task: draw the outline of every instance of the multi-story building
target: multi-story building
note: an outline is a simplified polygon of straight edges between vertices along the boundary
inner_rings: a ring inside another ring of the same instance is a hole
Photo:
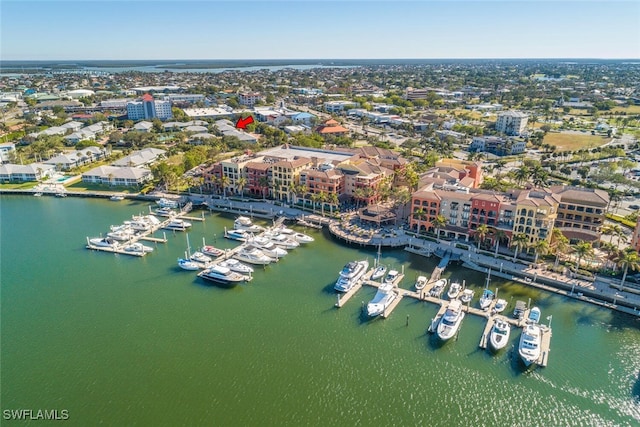
[[[334,168],[332,165],[324,164],[316,168],[306,169],[300,172],[300,184],[306,188],[306,193],[313,195],[316,194],[335,195],[335,197],[339,197],[344,191],[344,175]]]
[[[312,161],[310,158],[302,157],[298,157],[291,160],[284,160],[278,161],[272,165],[272,173],[271,182],[273,194],[273,197],[280,200],[287,200],[291,201],[293,194],[292,189],[296,186],[300,184],[300,173],[312,165]]]
[[[163,121],[172,117],[171,105],[171,101],[156,100],[149,94],[144,94],[140,100],[136,101],[131,101],[126,104],[127,112],[127,117],[131,120],[145,120],[157,118]]]
[[[498,114],[498,118],[496,124],[496,130],[503,133],[507,135],[513,135],[517,136],[523,133],[526,127],[528,119],[528,116],[524,113],[516,111],[506,111]]]
[[[242,105],[249,107],[253,107],[256,103],[262,99],[260,93],[256,92],[240,92],[242,93],[238,93],[238,102]]]
[[[511,155],[524,153],[526,149],[526,141],[521,139],[505,138],[493,136],[475,136],[469,146],[469,151],[476,152],[485,152],[501,156],[506,155]]]
[[[470,188],[478,188],[482,182],[483,177],[482,168],[482,162],[476,162],[461,160],[453,158],[448,159],[443,159],[435,163],[435,167],[441,171],[445,171],[453,174],[453,176],[457,175],[463,186]]]
[[[0,164],[8,163],[13,160],[16,152],[15,144],[11,142],[8,142],[0,144]]]
[[[358,155],[339,165],[338,168],[344,177],[344,194],[350,198],[355,199],[365,204],[369,204],[374,202],[379,199],[379,189],[385,178],[393,176],[393,170],[382,166],[374,159],[360,158]]]
[[[329,113],[340,113],[346,110],[359,107],[359,103],[351,101],[345,101],[337,100],[335,101],[329,101],[324,103],[324,110]]]
[[[550,189],[560,197],[560,205],[558,210],[558,214],[555,224],[570,241],[574,242],[580,240],[592,242],[599,241],[601,234],[601,228],[604,222],[606,210],[609,203],[609,196],[606,191],[598,189],[580,188],[568,186],[554,186]]]
[[[529,237],[529,245],[534,245],[540,240],[549,240],[551,236],[551,232],[554,226],[554,222],[557,216],[560,197],[554,193],[541,190],[523,190],[518,193],[514,192],[517,196],[515,203],[516,205],[513,230],[513,234],[523,234]]]
[[[262,197],[270,196],[270,189],[271,179],[270,174],[271,164],[269,163],[257,161],[249,161],[245,166],[246,183],[245,190],[250,194]]]

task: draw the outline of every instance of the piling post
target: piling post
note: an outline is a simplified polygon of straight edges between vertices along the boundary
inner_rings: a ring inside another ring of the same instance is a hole
[[[406,321],[406,326],[409,326],[409,316],[410,318],[409,314],[407,314]]]

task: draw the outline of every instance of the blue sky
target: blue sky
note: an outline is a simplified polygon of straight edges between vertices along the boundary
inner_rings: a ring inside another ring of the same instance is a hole
[[[514,0],[490,1],[477,0],[421,1],[255,1],[117,1],[86,0],[79,2],[14,0],[0,0],[0,58],[6,60],[141,59],[273,59],[322,58],[640,58],[640,1],[532,1]]]

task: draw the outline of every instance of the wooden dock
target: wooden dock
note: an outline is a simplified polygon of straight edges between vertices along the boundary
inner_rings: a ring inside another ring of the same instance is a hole
[[[364,281],[360,281],[354,285],[349,291],[343,294],[338,294],[337,301],[335,305],[338,308],[340,308],[354,296],[357,291],[361,289]]]
[[[446,311],[448,307],[448,303],[444,301],[441,301],[441,304],[439,309],[435,317],[432,319],[427,332],[434,333],[437,331],[437,327],[440,320]]]
[[[87,249],[114,253],[142,257],[148,252],[139,252],[127,251],[119,247],[121,246],[114,247],[98,246],[88,243],[86,246]]]
[[[552,329],[541,325],[541,340],[540,349],[541,353],[539,358],[536,363],[541,367],[545,367],[547,366],[550,350],[550,344],[552,333]]]

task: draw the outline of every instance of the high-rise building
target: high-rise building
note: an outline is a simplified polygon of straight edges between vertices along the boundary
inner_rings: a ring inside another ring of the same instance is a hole
[[[165,120],[172,117],[171,105],[171,101],[156,100],[149,94],[144,94],[140,100],[128,102],[126,106],[127,110],[127,115],[130,120],[147,120],[157,118],[161,120]]]
[[[498,118],[496,124],[496,130],[507,135],[517,136],[522,134],[526,127],[528,121],[528,117],[525,113],[514,111],[506,111],[498,114]]]

